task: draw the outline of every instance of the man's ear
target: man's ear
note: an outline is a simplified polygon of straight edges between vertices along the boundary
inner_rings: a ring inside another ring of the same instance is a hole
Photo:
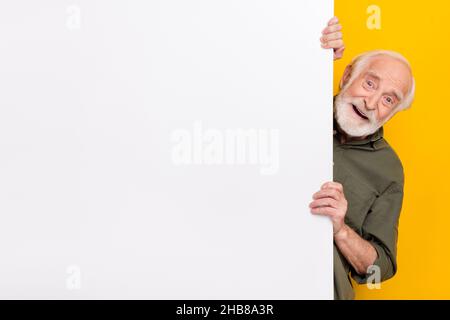
[[[352,70],[352,64],[348,65],[347,66],[345,69],[339,85],[339,88],[342,89],[349,80],[351,76]]]

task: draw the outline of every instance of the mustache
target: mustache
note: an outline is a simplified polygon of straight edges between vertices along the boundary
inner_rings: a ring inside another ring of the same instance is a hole
[[[357,108],[368,118],[371,123],[375,123],[376,121],[375,115],[375,111],[367,110],[365,101],[361,98],[351,97],[342,97],[344,102],[348,104],[353,105]]]

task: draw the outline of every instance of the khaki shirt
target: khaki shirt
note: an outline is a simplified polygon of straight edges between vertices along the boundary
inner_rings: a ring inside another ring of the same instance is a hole
[[[397,266],[396,261],[396,252],[398,229],[398,221],[402,205],[404,178],[402,164],[394,151],[383,137],[383,128],[380,128],[377,132],[361,141],[352,141],[341,144],[339,138],[340,133],[334,130],[334,164],[333,169],[334,181],[341,183],[344,189],[344,193],[348,202],[348,208],[344,222],[373,245],[379,255],[374,264],[380,268],[380,274],[381,282],[390,278],[396,273]],[[370,274],[359,276],[353,268],[339,251],[338,247],[334,243],[334,293],[335,299],[354,299],[354,294],[350,276],[359,284],[366,283]]]

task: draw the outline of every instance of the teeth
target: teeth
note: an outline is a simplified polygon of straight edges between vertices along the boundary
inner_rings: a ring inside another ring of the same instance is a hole
[[[359,114],[368,119],[368,117],[363,113],[358,109],[360,108],[357,108],[354,104],[353,106]]]

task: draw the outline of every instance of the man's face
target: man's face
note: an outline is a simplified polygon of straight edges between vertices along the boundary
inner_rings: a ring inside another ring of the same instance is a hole
[[[357,137],[364,137],[375,132],[398,111],[398,106],[402,103],[410,88],[411,82],[411,74],[407,65],[400,61],[389,56],[379,56],[371,59],[367,65],[352,82],[347,84],[349,74],[344,75],[344,88],[337,96],[335,102],[336,119],[342,130],[350,136]]]

